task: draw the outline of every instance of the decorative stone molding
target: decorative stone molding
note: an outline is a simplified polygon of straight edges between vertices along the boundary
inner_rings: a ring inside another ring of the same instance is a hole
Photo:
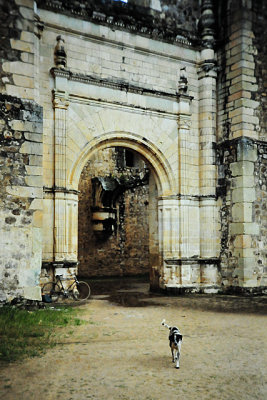
[[[202,42],[202,46],[205,48],[213,48],[215,43],[215,19],[213,9],[213,1],[211,0],[202,0],[201,13],[201,17],[199,23],[199,27],[201,31]]]
[[[61,96],[56,93],[54,93],[53,105],[55,109],[58,109],[67,110],[69,105],[69,101],[65,98]]]
[[[58,187],[57,188],[53,187],[45,187],[43,188],[44,194],[49,194],[57,192],[62,192],[68,194],[73,194],[78,195],[79,193],[79,191],[77,190]]]
[[[135,94],[145,95],[164,98],[175,99],[185,96],[192,100],[192,97],[188,96],[183,93],[173,93],[155,90],[145,88],[120,81],[106,79],[102,79],[88,75],[81,74],[72,72],[68,70],[64,70],[57,68],[53,68],[49,71],[54,78],[60,77],[65,78],[70,81],[74,81],[110,88],[131,93],[137,93]]]
[[[41,39],[43,33],[44,27],[44,23],[41,21],[40,17],[36,14],[34,14],[34,34],[39,38],[37,39]]]
[[[186,67],[182,68],[181,67],[180,74],[180,78],[178,82],[178,93],[182,94],[186,94],[188,89],[188,80],[186,74]]]
[[[188,24],[187,29],[184,29],[184,20],[178,25],[176,19],[170,16],[166,18],[166,12],[162,13],[154,8],[153,10],[146,7],[140,6],[136,7],[135,4],[119,2],[79,1],[74,0],[66,1],[54,1],[48,0],[44,1],[38,0],[37,3],[40,8],[71,16],[75,18],[81,18],[99,24],[109,26],[116,29],[125,30],[144,36],[149,37],[155,40],[170,42],[174,44],[181,44],[185,46],[198,46],[200,42],[198,35],[196,24],[193,23],[193,20]],[[198,19],[198,14],[194,18]]]
[[[67,57],[64,46],[65,41],[60,34],[56,39],[57,39],[57,43],[55,47],[54,54],[54,59],[56,67],[61,69],[65,69],[67,61]]]

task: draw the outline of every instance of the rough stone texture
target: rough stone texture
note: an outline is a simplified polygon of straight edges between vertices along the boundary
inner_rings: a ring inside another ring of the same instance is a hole
[[[260,124],[259,139],[266,141],[267,137],[267,69],[266,67],[267,63],[267,42],[266,44],[267,27],[266,23],[267,17],[267,5],[266,1],[262,0],[253,1],[253,29],[255,36],[253,42],[258,52],[255,55],[255,74],[259,88],[256,94],[255,93],[255,98],[260,104],[257,110],[257,114],[259,118]]]
[[[84,19],[100,24],[110,26],[140,34],[143,36],[149,36],[161,40],[178,42],[182,41],[197,44],[199,43],[198,32],[198,21],[200,17],[200,9],[198,0],[177,0],[173,1],[167,0],[158,1],[158,6],[154,8],[150,8],[151,3],[146,1],[130,0],[126,3],[118,1],[106,0],[101,2],[92,0],[84,1],[58,1],[52,2],[48,0],[46,1],[37,1],[38,6],[64,14]]]
[[[266,76],[265,66],[266,46],[264,40],[266,29],[266,6],[260,1],[244,2],[238,1],[227,4],[223,1],[218,8],[218,16],[220,23],[218,57],[219,70],[217,103],[218,107],[217,131],[219,156],[218,161],[219,168],[218,191],[220,205],[221,227],[221,256],[222,282],[224,289],[233,287],[237,290],[250,290],[266,286],[266,255],[264,251],[266,236],[265,228],[266,220],[265,206],[266,198],[264,170],[264,158],[266,154]]]
[[[38,299],[39,294],[39,276],[41,268],[41,238],[42,180],[42,168],[37,169],[32,159],[33,154],[42,158],[42,109],[33,102],[27,102],[10,96],[0,95],[0,163],[1,167],[0,208],[0,300],[6,300],[21,295],[30,299]],[[33,142],[29,137],[33,131],[35,136]]]
[[[253,291],[252,287],[256,290],[266,286],[266,223],[267,219],[266,208],[266,144],[258,142],[256,146],[252,139],[240,139],[226,142],[218,146],[218,155],[220,161],[218,195],[221,202],[220,207],[221,229],[221,271],[223,290],[229,291],[229,287],[238,290],[243,286]],[[255,147],[256,151],[256,157],[251,158],[251,161],[244,160],[240,160],[240,149],[242,146]],[[235,197],[236,190],[240,190],[243,200]]]
[[[34,65],[34,52],[37,56],[36,39],[35,33],[38,34],[38,28],[34,21],[33,2],[32,0],[27,1],[13,0],[7,2],[0,0],[0,18],[1,26],[0,30],[1,38],[0,63],[0,92],[2,93],[27,99],[32,99],[36,98],[34,77],[36,70],[37,64]]]
[[[19,50],[11,48],[10,38],[18,39],[20,35],[20,29],[16,28],[19,15],[19,10],[14,0],[8,2],[4,1],[0,1],[1,28],[0,26],[1,42],[0,59],[5,60],[14,61],[19,60],[20,52]],[[0,68],[0,88],[1,92],[4,90],[6,82],[13,82],[11,74],[3,71],[3,66],[1,61]]]
[[[257,261],[256,271],[258,276],[258,282],[260,286],[266,286],[267,282],[267,201],[266,203],[267,195],[267,143],[258,143],[258,158],[255,164],[255,174],[256,196],[256,200],[254,204],[253,212],[253,216],[255,220],[260,226],[260,231],[259,235],[253,238],[253,244],[256,250],[255,253]]]
[[[79,275],[87,277],[98,276],[114,276],[144,274],[149,274],[149,252],[148,245],[149,241],[148,212],[147,208],[149,199],[148,194],[148,185],[135,186],[135,184],[129,189],[124,187],[135,174],[138,175],[137,170],[131,167],[125,168],[118,168],[119,153],[113,148],[98,152],[97,156],[90,160],[84,169],[81,176],[79,188],[80,192],[79,199],[79,248],[78,252],[79,268]],[[96,177],[100,178],[108,176],[119,179],[121,183],[123,178],[124,183],[118,190],[122,193],[118,195],[114,207],[116,210],[116,221],[113,233],[103,236],[98,232],[94,232],[92,219],[94,203],[94,195],[92,185],[92,179]]]

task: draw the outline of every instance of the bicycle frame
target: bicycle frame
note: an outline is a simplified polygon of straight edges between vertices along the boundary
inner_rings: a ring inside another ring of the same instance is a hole
[[[55,281],[45,283],[42,288],[42,295],[49,294],[56,302],[60,295],[66,297],[72,296],[76,300],[82,301],[87,299],[90,297],[91,291],[90,287],[88,283],[83,281],[79,281],[75,275],[72,276],[72,278],[63,278],[63,275],[55,275]],[[64,281],[70,281],[70,284],[65,284]]]
[[[62,276],[64,275],[56,275],[56,284],[60,285],[61,290],[63,295],[66,297],[68,297],[70,291],[73,291],[74,287],[77,283],[79,283],[76,276],[75,275],[71,278],[62,279]],[[64,287],[63,282],[64,281],[74,281],[66,288]],[[72,288],[71,290],[69,289]]]

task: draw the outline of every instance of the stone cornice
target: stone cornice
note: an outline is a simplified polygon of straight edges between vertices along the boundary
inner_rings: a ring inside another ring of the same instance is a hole
[[[216,196],[214,195],[192,195],[178,194],[176,195],[164,196],[158,197],[158,200],[184,200],[197,201],[212,200],[216,200]]]
[[[164,259],[164,261],[167,265],[166,266],[167,268],[173,266],[173,265],[190,264],[200,264],[198,263],[205,264],[216,264],[220,263],[220,258],[210,258],[192,257],[183,257],[179,258],[169,258]]]
[[[85,20],[98,24],[108,26],[113,29],[124,30],[143,36],[152,38],[152,39],[191,47],[195,47],[199,46],[201,42],[200,38],[197,34],[196,28],[188,30],[178,27],[175,20],[166,22],[166,19],[162,19],[160,13],[154,11],[152,16],[148,8],[140,6],[137,7],[131,4],[127,4],[122,2],[113,2],[102,4],[99,0],[98,2],[80,1],[82,2],[71,0],[66,1],[58,0],[45,0],[47,1],[36,0],[39,8]]]
[[[267,142],[261,140],[246,136],[241,136],[239,137],[230,139],[226,139],[217,143],[216,144],[216,149],[218,150],[226,148],[228,149],[231,144],[237,144],[241,142],[244,142],[249,143],[252,145],[254,144],[263,146],[267,146]]]
[[[54,78],[59,77],[63,77],[71,81],[75,81],[88,84],[104,87],[136,94],[143,95],[151,96],[161,98],[165,98],[178,101],[185,100],[192,101],[193,97],[185,94],[175,93],[166,92],[143,88],[138,86],[132,85],[126,82],[103,79],[82,74],[74,73],[67,69],[52,68],[50,71]]]
[[[43,189],[44,193],[62,193],[78,195],[80,192],[76,190],[72,189],[63,188],[57,187],[48,187],[44,186]]]

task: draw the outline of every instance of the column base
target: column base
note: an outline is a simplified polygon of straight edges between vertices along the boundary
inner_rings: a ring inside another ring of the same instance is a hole
[[[254,296],[267,295],[267,286],[250,287],[240,286],[230,286],[226,287],[222,286],[220,292],[220,293],[230,295],[235,295]]]
[[[193,293],[202,294],[215,294],[220,293],[221,289],[221,287],[217,285],[182,285],[178,286],[166,285],[164,290],[163,288],[161,291],[169,295],[180,295]]]
[[[187,258],[165,258],[164,261],[163,273],[159,280],[159,287],[164,290],[167,288],[185,288],[184,291],[212,293],[217,292],[221,285],[221,277],[219,269],[220,260],[217,258],[210,258],[206,259],[195,257]]]

